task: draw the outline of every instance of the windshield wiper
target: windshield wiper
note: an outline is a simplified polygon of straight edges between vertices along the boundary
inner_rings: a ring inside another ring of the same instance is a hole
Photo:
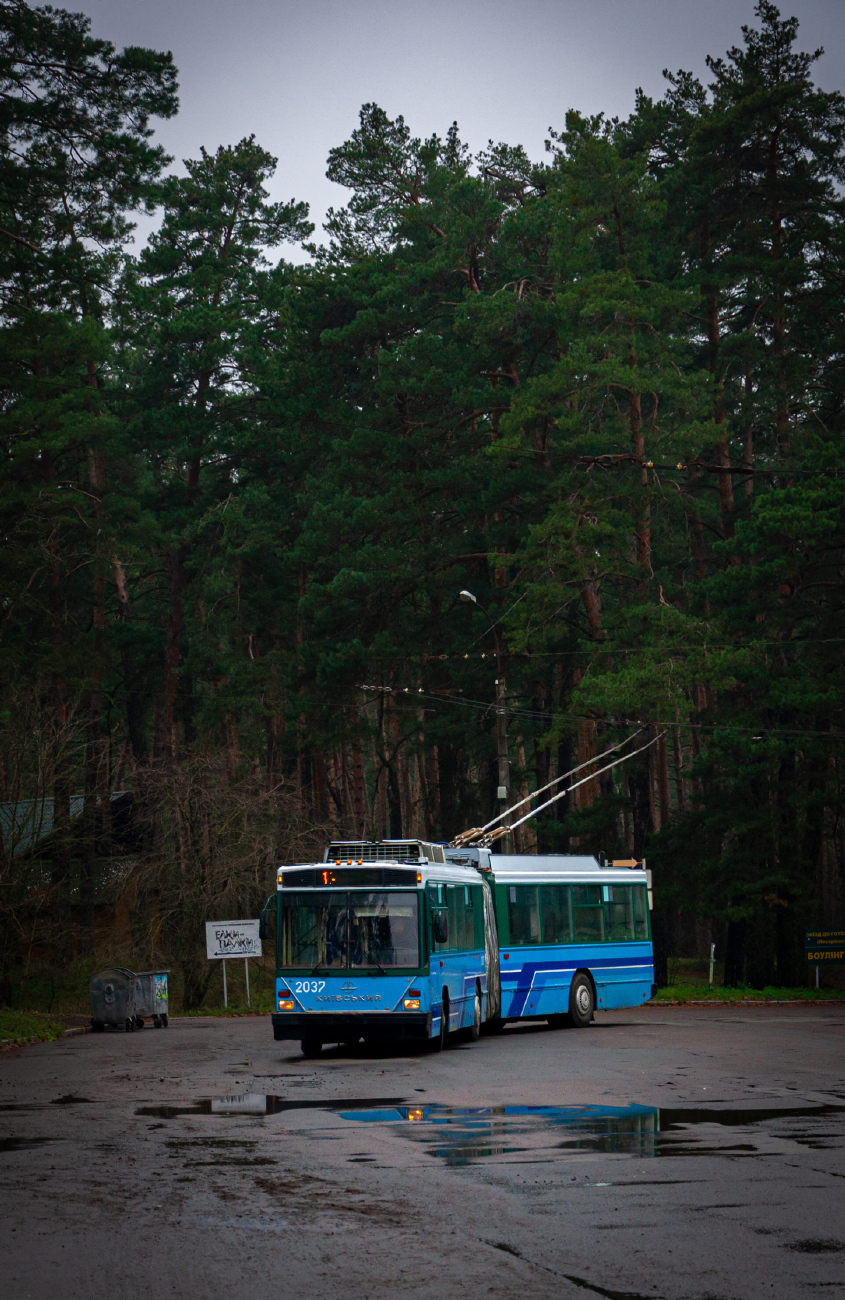
[[[312,976],[317,973],[320,969],[322,965],[322,959],[320,959],[315,965],[312,969],[310,973]]]

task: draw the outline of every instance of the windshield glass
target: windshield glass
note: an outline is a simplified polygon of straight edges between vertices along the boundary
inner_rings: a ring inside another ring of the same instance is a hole
[[[368,967],[419,967],[418,895],[412,892],[348,892],[314,893],[281,891],[282,911],[280,965],[287,967],[342,969]]]

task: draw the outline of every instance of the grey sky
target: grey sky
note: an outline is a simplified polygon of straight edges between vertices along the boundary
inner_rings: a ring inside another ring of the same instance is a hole
[[[64,0],[64,7],[90,15],[93,31],[118,45],[137,44],[172,50],[180,75],[181,112],[174,121],[162,124],[157,136],[177,161],[250,134],[280,159],[272,197],[306,199],[318,225],[327,207],[345,202],[345,192],[324,177],[328,149],[349,137],[362,102],[375,100],[392,116],[402,113],[415,135],[443,134],[454,119],[470,147],[478,150],[489,138],[522,144],[532,157],[541,157],[548,126],[562,127],[566,108],[624,116],[632,110],[637,85],[656,96],[663,92],[662,68],[686,68],[705,75],[705,58],[741,41],[741,23],[754,23],[753,0],[195,0]],[[826,47],[817,67],[817,79],[824,89],[845,89],[845,0],[783,0],[781,12],[799,17],[802,48]]]

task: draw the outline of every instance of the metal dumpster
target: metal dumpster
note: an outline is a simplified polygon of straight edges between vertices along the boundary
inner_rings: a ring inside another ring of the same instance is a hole
[[[91,977],[89,986],[92,1030],[100,1032],[108,1026],[115,1029],[122,1025],[128,1033],[136,1028],[135,974],[126,968],[110,967],[98,972]]]
[[[155,1028],[168,1027],[168,970],[156,970],[137,973],[135,977],[135,1023],[138,1028],[143,1028],[144,1017],[152,1018]]]

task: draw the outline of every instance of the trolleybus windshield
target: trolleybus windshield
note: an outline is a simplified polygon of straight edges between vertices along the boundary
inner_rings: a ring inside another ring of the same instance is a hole
[[[279,896],[281,904],[280,963],[281,967],[337,969],[366,968],[418,968],[420,964],[419,928],[419,895],[414,892],[321,891],[317,892],[282,891]]]

